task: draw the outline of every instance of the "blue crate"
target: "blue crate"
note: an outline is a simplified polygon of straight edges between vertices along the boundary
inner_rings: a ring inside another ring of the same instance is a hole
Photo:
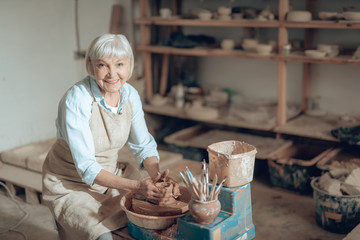
[[[176,228],[172,228],[170,232],[166,230],[166,236],[164,235],[164,231],[158,231],[146,229],[135,225],[129,221],[128,224],[128,230],[131,236],[137,239],[146,239],[161,240],[165,237],[168,239],[187,240],[191,239],[202,240],[249,240],[255,238],[255,227],[253,224],[252,219],[251,196],[250,183],[242,186],[230,188],[223,187],[219,196],[219,200],[222,206],[221,211],[211,224],[203,225],[197,223],[191,215],[190,213],[185,214],[184,216],[178,219]]]

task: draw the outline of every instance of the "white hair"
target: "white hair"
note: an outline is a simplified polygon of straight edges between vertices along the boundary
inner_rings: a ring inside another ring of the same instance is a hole
[[[110,34],[106,33],[106,34],[101,35],[94,39],[90,45],[87,51],[85,59],[86,63],[86,69],[88,73],[92,76],[94,75],[93,67],[91,65],[91,61],[94,61],[102,59],[111,58],[115,57],[121,59],[125,57],[129,60],[130,66],[130,73],[128,79],[131,77],[133,71],[134,65],[134,58],[132,49],[127,39],[124,35],[120,34]]]

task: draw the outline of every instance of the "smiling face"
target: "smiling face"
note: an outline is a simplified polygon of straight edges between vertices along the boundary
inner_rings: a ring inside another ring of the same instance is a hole
[[[91,62],[95,79],[100,89],[103,96],[110,94],[118,94],[120,89],[125,83],[128,79],[130,74],[130,61],[126,58],[119,59],[117,58],[107,58],[103,59],[97,60]]]

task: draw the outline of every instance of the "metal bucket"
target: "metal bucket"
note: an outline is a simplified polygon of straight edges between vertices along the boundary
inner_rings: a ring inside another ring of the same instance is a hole
[[[214,179],[215,174],[217,174],[219,183],[227,176],[227,180],[224,182],[224,186],[229,187],[235,187],[244,185],[252,181],[253,177],[255,160],[255,156],[257,152],[255,147],[251,145],[244,142],[236,141],[230,140],[232,141],[225,141],[219,142],[209,145],[207,149],[209,156],[209,170],[210,178]]]
[[[311,186],[314,190],[313,195],[315,201],[316,219],[317,224],[324,229],[332,232],[345,234],[349,232],[360,223],[360,195],[349,195],[339,196],[331,195],[317,187],[318,177],[311,181]]]

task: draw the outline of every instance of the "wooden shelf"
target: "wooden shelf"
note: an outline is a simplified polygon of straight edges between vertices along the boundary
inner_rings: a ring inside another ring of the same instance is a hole
[[[280,26],[286,27],[289,28],[305,28],[324,29],[360,29],[360,21],[344,21],[346,20],[340,21],[333,21],[313,20],[315,21],[305,22],[280,22]]]
[[[260,28],[264,27],[269,28],[275,28],[279,27],[279,21],[271,21],[249,20],[244,19],[240,20],[230,20],[226,21],[220,20],[211,20],[189,19],[182,19],[178,17],[174,17],[166,19],[159,17],[151,17],[149,18],[144,18],[136,19],[133,23],[140,25],[151,25],[174,26],[190,26],[194,27],[198,26],[203,27],[256,27]]]
[[[174,17],[166,19],[159,17],[151,17],[149,18],[143,18],[135,19],[134,23],[138,25],[150,25],[173,26],[190,26],[194,27],[198,26],[203,27],[243,27],[266,28],[276,28],[280,27],[295,28],[303,28],[326,29],[360,29],[360,21],[355,21],[339,20],[335,21],[315,20],[307,22],[295,22],[279,21],[275,20],[271,21],[251,20],[246,19],[236,20],[227,20],[229,21],[215,20],[215,19],[206,21],[197,19],[183,19],[179,17]]]
[[[329,64],[346,65],[360,66],[360,60],[356,59],[352,59],[352,57],[350,56],[338,56],[334,58],[325,57],[323,58],[313,58],[305,56],[303,53],[299,52],[300,53],[295,53],[291,54],[288,56],[282,56],[278,57],[286,61],[302,62],[307,63],[325,64]]]
[[[226,50],[207,48],[202,47],[190,48],[177,48],[165,46],[141,46],[137,46],[137,51],[148,52],[159,54],[172,54],[176,55],[199,56],[229,57],[238,58],[250,59],[265,60],[273,60],[277,61],[281,60],[286,61],[291,61],[309,63],[326,64],[349,65],[360,66],[360,60],[356,60],[349,56],[339,56],[335,58],[311,58],[303,55],[303,53],[295,53],[288,56],[273,54],[266,56],[240,50],[224,51]]]
[[[165,95],[168,72],[169,55],[180,55],[204,57],[221,57],[276,61],[277,65],[278,81],[278,93],[277,116],[276,114],[277,123],[265,125],[239,121],[228,121],[224,119],[220,119],[209,121],[200,120],[206,122],[236,127],[277,132],[287,134],[331,141],[338,141],[329,134],[331,130],[341,126],[336,120],[339,116],[328,115],[322,118],[316,118],[304,115],[296,118],[288,122],[287,113],[287,100],[288,62],[298,62],[303,64],[301,98],[302,110],[307,110],[310,88],[311,72],[312,64],[330,64],[356,66],[360,66],[360,60],[352,59],[352,56],[345,56],[341,55],[334,58],[311,58],[304,55],[304,52],[293,52],[289,55],[283,55],[282,47],[289,43],[289,30],[295,28],[304,30],[304,46],[308,49],[314,44],[313,39],[313,29],[347,29],[360,30],[360,21],[351,21],[339,20],[335,21],[315,20],[307,22],[290,22],[286,21],[287,14],[290,10],[290,0],[278,0],[278,20],[270,21],[250,20],[246,19],[225,21],[215,20],[211,20],[205,21],[197,19],[188,19],[181,15],[181,1],[173,0],[173,13],[179,15],[166,19],[156,16],[150,16],[149,8],[150,0],[140,0],[140,18],[135,20],[135,24],[140,25],[141,36],[141,41],[136,50],[141,52],[144,65],[144,76],[146,80],[146,100],[149,101],[153,95],[152,54],[158,54],[163,55],[162,62],[162,70],[159,78],[160,90],[160,94]],[[219,48],[208,48],[204,47],[188,48],[176,48],[168,46],[153,46],[152,40],[157,39],[151,37],[152,33],[151,26],[161,26],[213,27],[216,32],[217,27],[260,28],[271,28],[277,31],[278,36],[277,41],[280,51],[277,53],[265,56],[236,49],[231,51],[225,51]],[[149,105],[144,105],[145,112],[184,119],[196,120],[191,118],[182,112],[172,106],[159,108]],[[314,1],[310,0],[305,0],[305,9],[314,13],[316,9]]]
[[[267,56],[256,54],[257,53],[246,52],[242,50],[238,50],[226,51],[219,48],[215,49],[202,47],[190,48],[179,48],[164,46],[136,46],[137,51],[149,52],[159,54],[172,54],[177,55],[200,56],[205,56],[226,57],[245,58],[249,59],[272,60],[277,60],[278,58],[277,54],[265,55]]]
[[[341,120],[341,115],[332,114],[328,114],[324,116],[320,117],[315,117],[304,114],[292,120],[281,126],[277,126],[274,130],[275,132],[283,134],[293,135],[311,138],[329,141],[338,142],[340,141],[331,135],[331,130],[336,129],[340,127],[350,127],[355,126],[360,124],[360,116],[354,116],[355,122],[348,122]],[[360,145],[360,143],[357,144]]]
[[[225,119],[221,118],[213,120],[204,120],[202,119],[200,120],[187,115],[183,110],[180,110],[170,105],[161,106],[161,107],[144,104],[143,107],[144,111],[148,113],[156,114],[183,119],[185,119],[204,122],[205,123],[209,123],[216,124],[233,127],[247,128],[257,130],[267,131],[271,131],[276,125],[275,123],[271,124],[267,123],[255,123],[244,121],[238,120],[234,121],[234,120]]]

